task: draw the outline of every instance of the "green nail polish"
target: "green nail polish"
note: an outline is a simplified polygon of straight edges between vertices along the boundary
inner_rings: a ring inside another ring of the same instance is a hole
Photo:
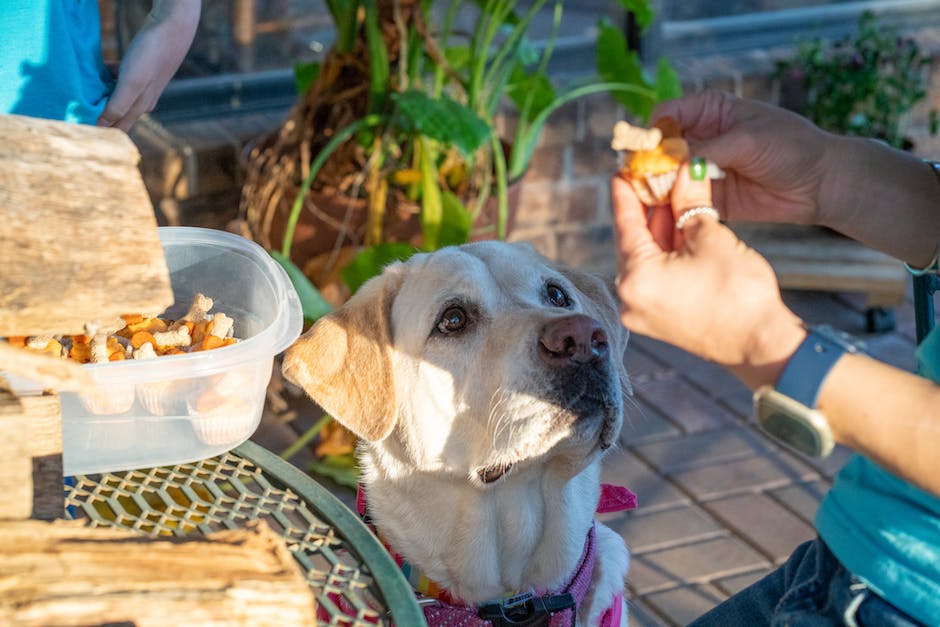
[[[706,179],[707,173],[707,169],[706,160],[702,157],[692,157],[690,164],[690,175],[693,180],[702,181]]]

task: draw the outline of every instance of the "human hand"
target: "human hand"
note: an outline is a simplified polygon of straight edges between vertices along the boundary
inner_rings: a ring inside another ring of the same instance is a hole
[[[98,126],[115,127],[128,131],[135,121],[144,113],[152,111],[164,89],[179,67],[191,44],[198,24],[201,8],[200,0],[157,0],[146,22],[134,37],[119,67],[116,87],[97,122]]]
[[[782,302],[774,272],[766,260],[739,240],[732,231],[708,215],[691,217],[680,232],[675,227],[675,219],[690,207],[712,205],[709,180],[695,181],[690,178],[688,164],[680,168],[669,206],[654,209],[650,219],[629,183],[618,176],[611,182],[619,274],[617,288],[621,303],[621,321],[629,329],[672,344],[729,368],[752,388],[768,383],[775,383],[786,361],[806,335],[798,319]]]
[[[834,137],[798,115],[763,102],[737,98],[727,93],[708,90],[661,104],[653,113],[652,119],[668,115],[677,120],[693,154],[711,159],[726,172],[726,177],[714,182],[715,202],[729,220],[825,224],[826,216],[820,214],[819,196],[828,161],[826,152]]]

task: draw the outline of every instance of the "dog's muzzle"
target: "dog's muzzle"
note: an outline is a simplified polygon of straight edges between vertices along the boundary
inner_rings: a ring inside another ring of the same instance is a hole
[[[540,358],[547,368],[550,391],[547,396],[564,409],[564,413],[572,420],[579,421],[587,418],[599,428],[598,436],[602,450],[608,448],[614,440],[620,412],[619,385],[611,359],[611,351],[606,330],[601,323],[588,315],[574,314],[549,321],[540,330],[537,349]],[[601,424],[594,423],[594,419],[601,419]],[[582,428],[589,428],[587,424],[581,424]]]

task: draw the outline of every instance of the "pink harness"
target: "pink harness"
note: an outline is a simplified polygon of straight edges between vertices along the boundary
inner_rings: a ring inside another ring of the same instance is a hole
[[[523,613],[536,609],[545,617],[550,617],[548,621],[531,624],[546,624],[550,627],[569,627],[575,624],[576,610],[581,604],[589,588],[597,558],[596,523],[589,530],[581,558],[568,582],[558,590],[538,595],[522,594],[478,607],[467,605],[444,589],[421,605],[425,618],[430,627],[496,627],[501,624],[530,624],[515,621],[513,613],[519,611]],[[626,488],[609,484],[601,484],[601,494],[596,513],[607,513],[634,509],[637,505],[636,495]],[[615,596],[611,606],[601,615],[598,627],[621,627],[622,593]],[[408,578],[413,568],[383,541],[386,547]],[[357,508],[360,515],[368,522],[364,492],[360,486],[357,495]]]

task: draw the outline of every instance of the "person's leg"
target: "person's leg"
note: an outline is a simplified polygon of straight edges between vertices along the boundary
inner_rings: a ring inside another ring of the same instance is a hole
[[[921,624],[871,591],[866,584],[846,570],[830,551],[823,541],[818,538],[797,547],[785,564],[759,581],[738,593],[693,622],[688,627],[757,627],[766,625],[784,627],[819,627],[830,626],[865,627],[923,627]]]
[[[826,562],[828,551],[820,551],[821,542],[817,539],[800,545],[795,549],[786,563],[760,580],[731,597],[691,623],[688,627],[716,627],[772,625],[782,614],[792,620],[805,611],[818,615],[818,605],[820,597],[825,597],[826,583],[833,567]]]

